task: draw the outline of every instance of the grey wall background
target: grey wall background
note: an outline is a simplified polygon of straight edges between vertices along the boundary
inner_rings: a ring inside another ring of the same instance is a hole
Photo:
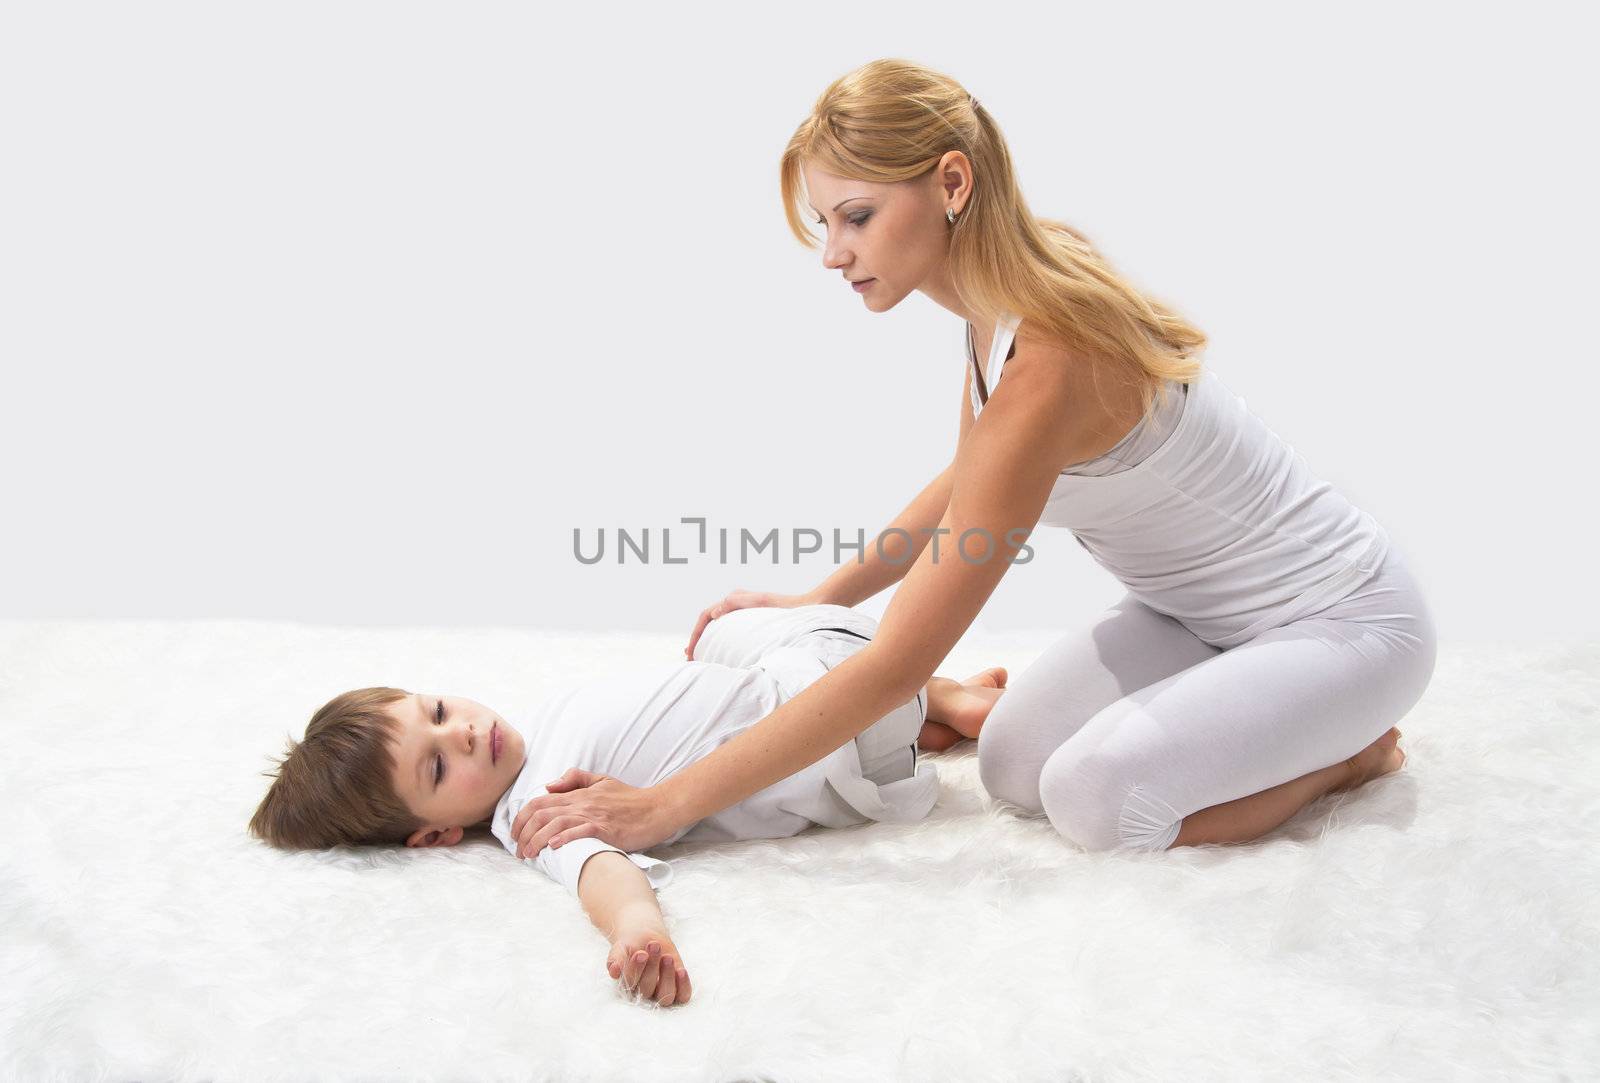
[[[1597,594],[1590,554],[1596,221],[1589,38],[1574,6],[983,5],[598,7],[583,13],[543,4],[9,5],[0,16],[0,363],[4,363],[0,617],[233,617],[358,624],[509,625],[688,633],[699,610],[736,586],[799,592],[832,569],[828,552],[781,564],[661,563],[661,529],[683,556],[689,515],[730,530],[879,530],[950,458],[962,399],[961,322],[919,295],[878,315],[787,234],[776,195],[780,148],[827,82],[873,57],[906,56],[951,73],[981,98],[1007,135],[1033,210],[1075,223],[1142,287],[1177,306],[1212,335],[1206,362],[1321,474],[1387,525],[1432,593],[1442,633],[1453,640],[1588,635]],[[1064,627],[1088,619],[1122,593],[1065,532],[1035,532],[1036,560],[1007,573],[976,628]],[[652,531],[652,562],[579,564],[572,529]]]

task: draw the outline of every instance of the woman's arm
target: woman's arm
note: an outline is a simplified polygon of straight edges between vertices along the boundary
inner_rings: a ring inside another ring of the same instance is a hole
[[[948,505],[954,466],[954,461],[929,483],[879,536],[886,535],[881,556],[875,538],[867,542],[860,561],[844,562],[820,584],[804,596],[809,601],[853,607],[904,578],[927,544]],[[888,533],[894,530],[904,531],[912,540],[908,543],[903,535]]]
[[[609,778],[571,790],[544,794],[523,805],[513,828],[528,855],[578,838],[595,837],[627,851],[643,850],[821,759],[919,691],[968,628],[1038,520],[1061,466],[1083,457],[1096,397],[1072,375],[1083,371],[1066,353],[1034,340],[1021,338],[1004,384],[996,389],[959,448],[952,469],[950,499],[941,521],[943,544],[923,550],[891,600],[873,642],[715,751],[650,787],[635,788]],[[964,560],[959,540],[970,531]]]
[[[926,547],[934,529],[947,511],[953,482],[955,463],[955,459],[922,490],[889,526],[877,535],[889,534],[884,543],[886,559],[879,555],[876,539],[867,545],[861,560],[842,564],[825,580],[805,596],[807,600],[853,607],[903,579]],[[958,454],[973,421],[968,388],[971,378],[970,364],[962,388],[957,446]],[[913,540],[908,544],[902,535],[888,533],[896,529],[903,531]]]
[[[967,630],[1037,522],[1062,464],[1071,462],[1080,425],[1068,424],[1070,366],[1042,356],[1025,365],[1021,346],[1005,383],[995,391],[952,463],[950,499],[939,525],[946,530],[935,561],[931,547],[920,555],[886,609],[873,642],[720,748],[652,787],[679,825],[697,822],[810,765],[865,730],[872,722],[915,695]],[[967,558],[963,558],[956,542],[968,531]]]

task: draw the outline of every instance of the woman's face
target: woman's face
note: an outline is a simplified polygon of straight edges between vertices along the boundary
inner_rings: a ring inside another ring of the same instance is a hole
[[[824,266],[855,282],[869,280],[859,291],[868,309],[878,313],[892,308],[912,291],[932,284],[936,293],[944,280],[950,229],[945,213],[947,203],[959,212],[968,189],[958,171],[953,201],[943,182],[952,176],[942,165],[911,181],[887,184],[848,179],[802,163],[802,173],[817,223],[825,227]]]

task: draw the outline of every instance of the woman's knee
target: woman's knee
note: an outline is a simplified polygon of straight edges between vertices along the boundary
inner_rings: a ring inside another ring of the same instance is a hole
[[[1381,605],[1359,593],[1353,600],[1359,607],[1374,610],[1357,617],[1362,623],[1375,622],[1392,647],[1394,668],[1400,682],[1394,693],[1403,703],[1402,713],[1418,700],[1431,682],[1438,656],[1438,633],[1433,611],[1426,592],[1399,551],[1392,551],[1372,591],[1375,600],[1381,595]]]
[[[1179,831],[1183,817],[1177,810],[1130,778],[1129,771],[1106,756],[1069,747],[1070,742],[1046,762],[1040,776],[1039,787],[1042,809],[1054,828],[1066,838],[1088,851],[1130,850],[1157,851],[1168,849]]]
[[[1058,833],[1086,850],[1096,851],[1115,849],[1118,842],[1117,819],[1106,783],[1106,766],[1093,755],[1071,747],[1069,742],[1047,760],[1040,773],[1038,787],[1042,810]]]
[[[1007,699],[1003,695],[991,710],[977,738],[979,782],[990,795],[1032,812],[1041,812],[1039,778],[1044,759],[1034,746],[1037,736],[1030,742],[1029,735],[1034,729],[1020,712],[1006,711]]]
[[[1417,634],[1420,640],[1418,668],[1420,689],[1418,695],[1430,684],[1436,666],[1438,650],[1437,630],[1431,608],[1427,602],[1421,599],[1418,609],[1419,625]]]

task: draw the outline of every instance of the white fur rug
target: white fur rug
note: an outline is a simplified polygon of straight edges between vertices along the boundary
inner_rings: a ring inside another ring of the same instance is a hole
[[[1317,803],[1261,841],[1139,855],[1084,854],[1048,826],[992,805],[979,785],[971,742],[938,758],[944,797],[925,823],[810,831],[794,839],[660,850],[677,868],[659,898],[695,982],[692,1003],[667,1009],[627,1002],[603,968],[607,945],[572,897],[511,857],[484,831],[454,850],[359,850],[297,855],[275,852],[245,833],[274,758],[329,696],[357,685],[386,684],[471,695],[516,721],[546,688],[681,654],[683,636],[595,636],[510,630],[330,629],[279,622],[0,622],[0,716],[4,740],[0,882],[0,1078],[23,1080],[585,1079],[668,1080],[1576,1079],[1600,1074],[1600,916],[1596,851],[1600,644],[1442,648],[1432,687],[1401,725],[1409,758],[1401,773]],[[1051,637],[971,633],[939,672],[957,678],[998,663],[1018,674]]]

